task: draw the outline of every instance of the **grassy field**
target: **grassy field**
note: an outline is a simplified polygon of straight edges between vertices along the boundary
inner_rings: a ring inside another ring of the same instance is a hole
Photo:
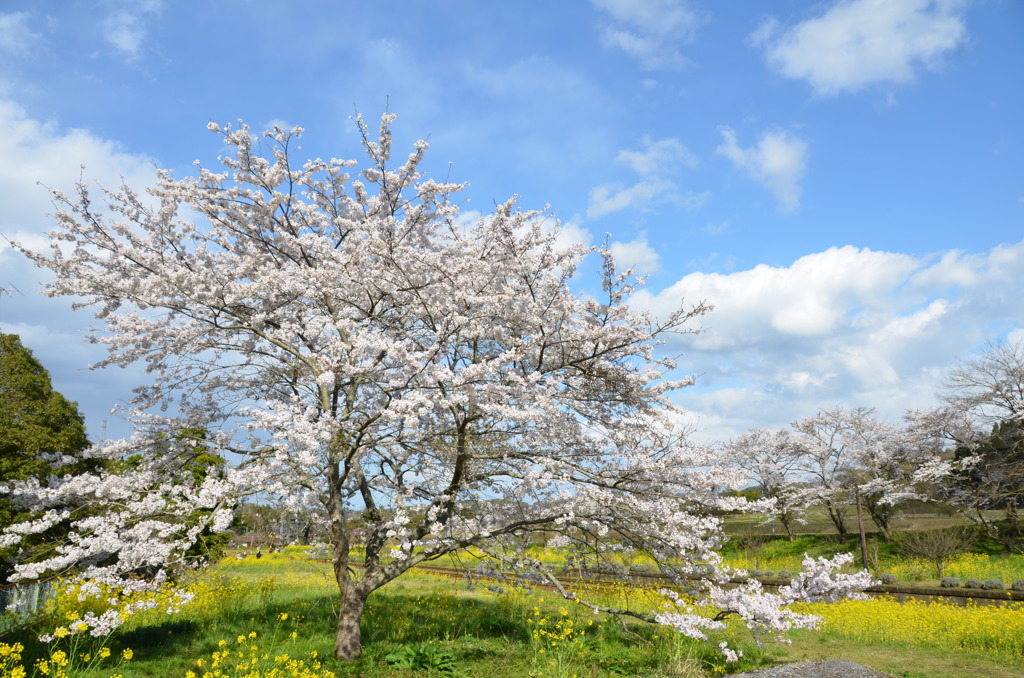
[[[938,529],[957,526],[972,525],[971,521],[951,508],[937,512],[935,504],[919,503],[892,517],[892,531]],[[729,515],[725,519],[725,529],[731,534],[747,534],[754,533],[770,535],[784,535],[784,529],[779,521],[763,515],[749,513]],[[835,527],[822,507],[812,507],[802,517],[803,521],[792,526],[794,533],[799,535],[835,533]],[[852,533],[857,533],[856,515],[848,515],[846,521],[846,527]],[[865,526],[869,533],[877,529],[869,518],[865,515]],[[990,519],[997,520],[1001,517],[998,511],[990,511],[985,514]]]
[[[63,596],[28,630],[0,639],[0,678],[31,676],[99,678],[145,676],[284,678],[440,676],[520,677],[525,676],[715,676],[783,661],[843,657],[905,677],[1012,676],[1024,674],[1024,610],[1019,606],[972,608],[899,604],[883,600],[807,608],[827,618],[824,631],[796,633],[793,644],[760,649],[747,640],[737,642],[746,655],[739,664],[727,664],[714,646],[719,640],[744,638],[743,630],[731,630],[711,643],[690,641],[664,629],[634,626],[625,631],[619,624],[555,598],[549,591],[514,588],[498,595],[481,582],[469,589],[466,581],[413,572],[371,596],[364,619],[364,655],[355,664],[341,664],[331,657],[336,599],[327,565],[308,559],[299,549],[260,558],[227,559],[191,584],[196,597],[175,617],[146,613],[112,636],[95,640],[73,632],[82,609],[75,596]],[[653,592],[615,586],[598,592],[610,602],[650,610],[658,604]],[[61,636],[48,645],[36,640],[42,631]]]
[[[829,557],[839,552],[853,552],[856,557],[850,569],[861,569],[859,536],[851,535],[844,539],[834,534],[797,535],[792,541],[783,536],[741,532],[734,533],[721,552],[729,565],[745,569],[776,572],[787,570],[793,572],[799,571],[804,554]],[[972,551],[953,557],[945,565],[944,576],[981,580],[996,579],[1003,581],[1008,588],[1015,581],[1024,579],[1024,554],[1006,554],[1001,546],[993,540],[980,536]],[[933,563],[920,558],[910,558],[900,555],[895,544],[883,542],[877,534],[870,534],[867,539],[869,569],[876,575],[887,573],[895,575],[900,582],[935,587],[939,583]]]

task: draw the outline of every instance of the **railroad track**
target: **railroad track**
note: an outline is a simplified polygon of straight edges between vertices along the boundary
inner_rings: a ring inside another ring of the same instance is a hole
[[[965,605],[973,603],[980,604],[1024,603],[1024,592],[1008,590],[990,590],[930,587],[916,587],[881,584],[865,589],[865,593],[891,596],[897,599],[941,600],[951,604]],[[585,574],[582,579],[590,585],[618,586],[624,583],[635,585],[671,585],[670,580],[662,575],[638,572],[624,578],[611,577],[606,573],[595,573]],[[420,565],[415,569],[453,578],[466,579],[467,571],[463,569]],[[756,577],[766,589],[775,589],[790,582],[786,579]],[[558,580],[564,584],[569,585],[579,582],[581,577],[572,577],[556,576]],[[733,579],[731,584],[743,584],[747,579]],[[531,583],[532,587],[553,588],[542,584]],[[486,576],[470,572],[471,576],[487,578]]]

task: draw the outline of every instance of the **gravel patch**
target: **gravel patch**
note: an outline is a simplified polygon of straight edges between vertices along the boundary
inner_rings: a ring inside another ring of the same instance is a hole
[[[800,662],[764,669],[736,674],[731,678],[892,678],[891,674],[882,673],[849,660],[836,659],[816,662]]]

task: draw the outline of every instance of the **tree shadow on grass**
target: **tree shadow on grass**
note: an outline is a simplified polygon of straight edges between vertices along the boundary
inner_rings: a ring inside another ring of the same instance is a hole
[[[529,636],[525,615],[518,619],[514,608],[500,600],[489,601],[442,594],[418,595],[392,595],[371,597],[364,612],[362,630],[364,643],[386,642],[404,644],[436,640],[449,640],[467,636],[478,638],[502,638],[510,640],[527,640]]]
[[[174,620],[155,625],[141,626],[123,633],[118,640],[118,644],[125,648],[131,648],[136,658],[143,659],[158,659],[179,654],[181,642],[192,642],[200,630],[197,624],[190,620]]]

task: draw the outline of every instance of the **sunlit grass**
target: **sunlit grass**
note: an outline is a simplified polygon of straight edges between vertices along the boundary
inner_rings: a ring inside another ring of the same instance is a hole
[[[854,535],[844,541],[835,536],[804,535],[792,540],[761,535],[740,535],[727,542],[723,555],[727,565],[748,571],[774,572],[787,571],[794,573],[801,569],[804,552],[814,557],[833,555],[840,552],[852,552],[859,556],[860,547]],[[1024,579],[1024,554],[1008,554],[1000,552],[977,552],[962,554],[945,562],[944,575],[963,579],[1000,579],[1008,587],[1015,581]],[[872,537],[868,545],[869,568],[876,574],[888,573],[895,575],[900,582],[914,582],[926,585],[937,585],[935,565],[926,559],[902,557],[893,546]],[[851,572],[861,568],[860,557],[844,569]]]
[[[107,639],[67,635],[48,645],[37,640],[37,634],[73,624],[88,604],[65,592],[26,632],[0,639],[0,678],[147,676],[229,676],[239,678],[290,676],[305,678],[442,675],[453,666],[459,675],[493,678],[528,676],[711,676],[767,663],[773,651],[758,650],[737,623],[710,642],[690,641],[667,629],[631,623],[628,627],[531,583],[444,577],[414,570],[371,596],[363,620],[364,657],[349,665],[331,657],[338,598],[330,563],[310,559],[302,548],[282,552],[228,558],[187,584],[194,599],[172,618],[160,611],[143,612]],[[827,619],[823,637],[849,639],[866,647],[902,647],[909,656],[925,647],[940,657],[981,651],[1008,666],[1021,667],[1024,654],[1024,611],[1019,607],[970,607],[879,600],[804,608]],[[657,609],[663,602],[655,587],[578,581],[576,590],[603,605],[642,612]],[[724,639],[747,654],[742,665],[727,665],[715,646]],[[984,559],[976,558],[965,566],[978,568]]]
[[[363,618],[364,654],[358,661],[347,665],[331,657],[337,601],[329,564],[311,560],[297,551],[226,559],[188,585],[195,598],[172,618],[152,612],[140,614],[101,644],[84,635],[76,635],[74,649],[65,637],[48,644],[38,642],[36,635],[60,622],[56,615],[75,615],[76,596],[62,596],[27,631],[0,644],[0,678],[26,678],[40,675],[91,678],[158,676],[254,678],[272,676],[304,678],[406,675],[392,659],[405,648],[416,648],[415,658],[445,657],[465,676],[523,676],[712,675],[726,672],[724,659],[714,646],[682,638],[667,629],[639,626],[628,630],[544,590],[513,587],[501,595],[487,589],[492,582],[474,582],[413,571],[371,596]],[[643,607],[654,601],[652,594],[622,586],[593,591],[610,603]],[[766,656],[748,643],[746,668]],[[77,652],[80,661],[60,664]]]

